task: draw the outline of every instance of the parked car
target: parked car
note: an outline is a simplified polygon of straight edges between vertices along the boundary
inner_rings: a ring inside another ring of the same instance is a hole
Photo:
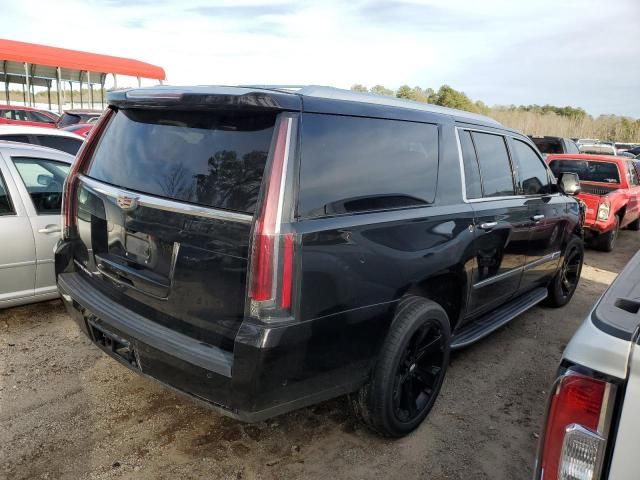
[[[79,123],[71,125],[63,127],[59,130],[75,133],[73,134],[79,135],[83,137],[87,137],[94,125],[94,123]]]
[[[598,139],[587,138],[584,138],[575,140],[575,141],[578,146],[585,144],[598,144],[602,142]]]
[[[0,125],[0,140],[11,141],[39,145],[60,150],[75,156],[85,139],[77,134],[56,129],[26,126],[8,125]]]
[[[7,124],[26,126],[36,126],[50,128],[55,128],[56,124],[56,118],[49,112],[27,107],[21,107],[6,105],[0,105],[0,125]]]
[[[638,146],[637,144],[629,143],[616,142],[615,141],[614,146],[618,154],[624,152],[626,152]]]
[[[53,253],[54,246],[60,237],[60,215],[63,184],[75,157],[59,151],[39,146],[4,141],[0,141],[0,246],[0,308],[55,298],[58,296],[54,272]]]
[[[640,156],[640,147],[636,147],[626,151],[629,153],[633,154],[637,157],[639,154]]]
[[[595,247],[605,251],[613,251],[620,229],[640,230],[640,172],[634,160],[622,157],[590,155],[552,155],[546,158],[556,178],[567,172],[576,173],[580,179],[581,192],[577,197],[586,204],[585,229],[585,238]]]
[[[597,303],[565,349],[556,380],[551,388],[544,433],[541,437],[535,475],[536,480],[563,479],[634,480],[638,479],[637,456],[637,433],[640,429],[640,416],[637,408],[640,403],[640,349],[639,345],[640,317],[640,254],[637,253]]]
[[[57,128],[61,128],[80,123],[95,123],[103,112],[95,110],[68,110],[63,113],[58,120],[56,124]]]
[[[324,87],[306,87],[295,92],[255,87],[159,87],[109,93],[109,107],[82,150],[66,185],[63,238],[55,250],[58,286],[70,315],[95,344],[125,365],[205,402],[236,419],[256,421],[348,393],[356,410],[373,430],[388,436],[403,436],[417,427],[433,407],[447,369],[450,351],[473,343],[543,300],[556,307],[570,301],[579,279],[583,256],[579,203],[562,192],[530,139],[484,116],[409,101]],[[578,186],[577,176],[565,175],[559,187],[571,194]]]
[[[603,155],[610,155],[614,156],[617,155],[617,151],[613,145],[607,143],[603,143],[591,144],[585,143],[579,145],[579,149],[580,153],[588,154]]]
[[[579,153],[579,149],[577,144],[572,139],[552,136],[533,136],[529,136],[540,152],[546,155],[550,154]]]

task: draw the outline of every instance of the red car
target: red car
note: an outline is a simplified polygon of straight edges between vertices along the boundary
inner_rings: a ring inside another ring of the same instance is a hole
[[[48,112],[34,108],[13,106],[9,105],[0,105],[0,124],[9,124],[27,126],[34,126],[56,128],[56,117],[52,114]]]
[[[557,179],[565,172],[575,173],[580,177],[581,192],[577,197],[586,204],[585,239],[597,248],[606,251],[613,250],[620,228],[640,231],[640,166],[631,158],[602,155],[575,154],[548,155],[547,162]]]

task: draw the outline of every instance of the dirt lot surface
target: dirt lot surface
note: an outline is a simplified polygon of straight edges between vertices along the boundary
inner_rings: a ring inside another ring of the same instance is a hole
[[[588,250],[580,287],[570,305],[561,310],[534,308],[480,343],[455,354],[440,397],[426,422],[413,434],[397,442],[376,438],[350,417],[345,400],[338,399],[254,425],[245,425],[221,416],[132,373],[103,354],[81,334],[58,301],[0,311],[0,479],[176,479],[189,478],[268,479],[295,478],[370,479],[530,479],[546,396],[563,348],[596,299],[640,246],[640,235],[624,231],[616,252],[608,254]]]

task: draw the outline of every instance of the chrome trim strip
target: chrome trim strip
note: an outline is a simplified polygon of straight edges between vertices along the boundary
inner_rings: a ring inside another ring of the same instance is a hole
[[[180,245],[182,245],[178,242],[174,242],[173,246],[169,272],[169,279],[171,283],[171,286],[173,286],[173,282],[174,278],[176,265],[178,256],[179,255]]]
[[[219,220],[232,221],[247,224],[251,224],[253,220],[253,216],[248,214],[233,212],[195,205],[173,200],[166,199],[150,195],[130,191],[102,183],[84,175],[80,174],[78,178],[88,188],[98,193],[114,199],[120,195],[136,197],[139,206],[151,208],[193,216],[197,216]]]
[[[531,262],[525,264],[523,268],[525,272],[526,271],[531,269],[542,264],[558,259],[561,255],[561,251],[557,251],[552,253],[551,253]]]
[[[288,117],[287,120],[287,130],[286,135],[284,156],[282,169],[280,183],[280,187],[277,210],[277,214],[275,228],[275,233],[279,235],[281,226],[282,214],[285,192],[288,165],[292,126],[292,118]]]
[[[36,265],[36,261],[34,260],[32,261],[27,261],[17,262],[5,264],[0,265],[0,269],[5,269],[19,267],[34,265]]]
[[[521,266],[503,273],[494,276],[481,281],[473,285],[473,288],[480,288],[486,286],[504,279],[523,271],[524,267]]]
[[[515,136],[515,135],[509,132],[497,132],[468,127],[456,126],[455,131],[458,153],[459,164],[461,175],[463,203],[477,203],[498,200],[535,198],[544,197],[558,197],[562,195],[558,192],[558,193],[539,195],[518,195],[476,198],[477,199],[468,199],[466,195],[466,180],[464,170],[464,162],[459,134],[460,130],[483,133],[501,136],[506,139],[508,137],[515,140],[524,141],[523,138]],[[538,157],[546,168],[548,173],[550,171],[544,160]],[[509,158],[511,164],[511,152],[509,149]],[[517,168],[515,164],[513,168]]]
[[[480,288],[486,286],[504,279],[521,272],[526,271],[538,265],[552,261],[560,257],[561,253],[562,252],[558,251],[540,258],[534,261],[527,263],[524,265],[492,277],[488,278],[477,283],[473,284],[473,288]]]
[[[468,203],[472,201],[467,198],[466,189],[466,179],[464,167],[464,161],[462,153],[460,137],[459,136],[459,130],[462,128],[456,127],[455,129],[455,133],[458,151],[458,155],[460,171],[461,176],[462,190],[461,189],[462,194],[463,202]]]

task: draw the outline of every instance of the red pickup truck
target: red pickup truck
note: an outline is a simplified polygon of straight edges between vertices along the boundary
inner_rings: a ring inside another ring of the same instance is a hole
[[[577,197],[586,204],[585,239],[598,249],[609,251],[613,249],[620,229],[625,227],[631,230],[640,230],[640,170],[635,162],[628,158],[602,155],[574,154],[548,155],[547,161],[554,175],[559,178],[562,173],[569,172],[578,174],[582,191]]]

